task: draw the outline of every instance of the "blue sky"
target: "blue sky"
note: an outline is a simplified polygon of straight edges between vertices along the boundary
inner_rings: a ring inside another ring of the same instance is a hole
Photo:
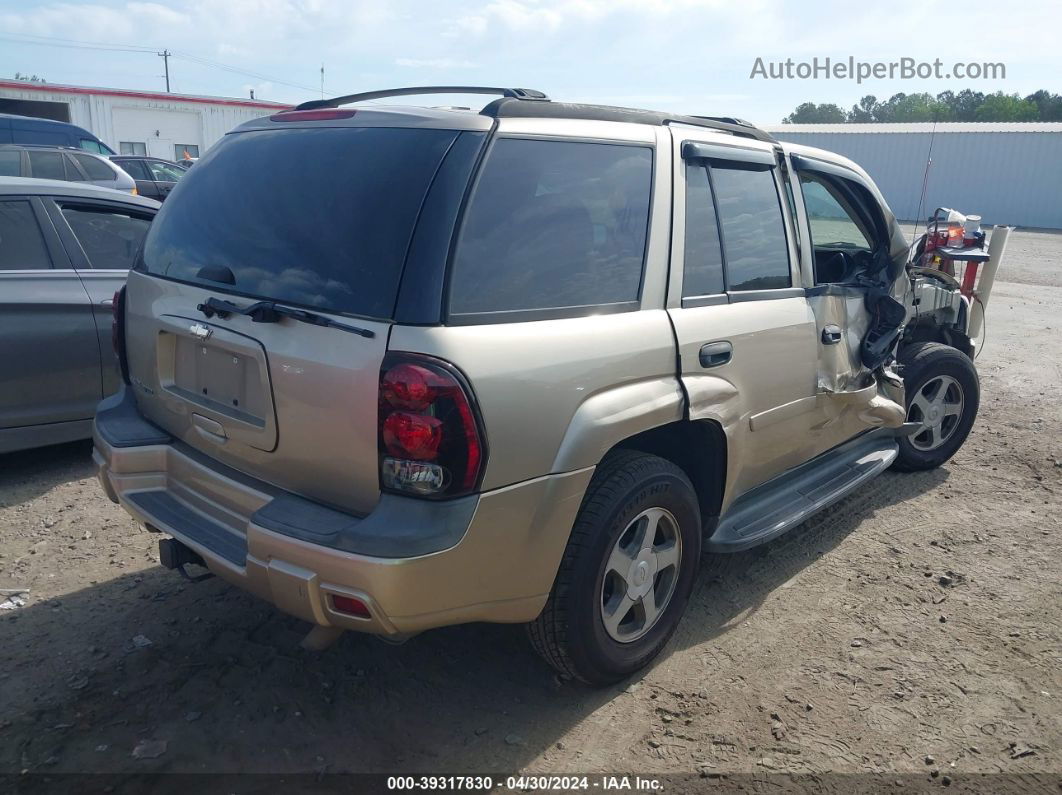
[[[0,0],[0,77],[33,72],[54,83],[162,90],[162,63],[153,50],[167,48],[178,55],[170,60],[172,89],[177,92],[244,97],[252,87],[261,98],[296,102],[317,96],[323,61],[326,93],[337,94],[399,85],[446,84],[512,85],[542,89],[556,99],[610,103],[708,115],[735,115],[759,123],[776,123],[800,101],[835,102],[847,108],[865,94],[972,89],[1028,93],[1041,87],[1062,93],[1062,65],[1057,37],[1062,11],[1058,0],[1002,3],[973,0],[950,4],[908,0],[859,4],[847,1],[785,2],[778,0],[421,0],[190,0],[186,2],[65,2]],[[996,61],[1006,63],[1006,80],[874,80],[863,83],[832,79],[773,81],[749,78],[755,59],[808,61],[813,57],[873,61],[941,58],[947,68],[955,61]]]

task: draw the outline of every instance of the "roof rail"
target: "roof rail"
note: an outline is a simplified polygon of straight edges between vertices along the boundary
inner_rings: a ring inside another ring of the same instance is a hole
[[[772,144],[777,142],[770,134],[740,119],[674,114],[612,106],[555,102],[529,103],[503,98],[490,103],[480,111],[482,115],[495,118],[549,118],[612,121],[653,125],[681,124],[711,129]]]
[[[296,106],[295,110],[309,110],[323,108],[336,108],[345,104],[389,97],[434,94],[490,94],[518,100],[541,101],[548,101],[549,97],[545,93],[532,89],[476,86],[421,86],[389,89],[352,94],[328,99],[307,101]]]

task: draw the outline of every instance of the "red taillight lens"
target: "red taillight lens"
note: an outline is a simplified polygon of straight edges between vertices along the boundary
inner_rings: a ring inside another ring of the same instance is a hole
[[[129,378],[125,342],[125,299],[126,289],[124,286],[114,293],[111,306],[112,312],[112,320],[111,333],[112,347],[118,359],[122,379],[126,384],[130,383]]]
[[[433,373],[425,368],[411,363],[404,363],[395,366],[383,374],[380,385],[381,399],[393,407],[422,411],[428,408],[435,397],[430,384],[436,379]]]
[[[371,618],[370,612],[366,605],[360,600],[354,598],[337,595],[333,595],[332,598],[333,605],[336,611],[362,618]]]
[[[442,422],[434,417],[404,412],[394,412],[387,416],[383,426],[383,441],[388,454],[398,457],[419,460],[432,460],[436,458],[442,438]]]
[[[350,109],[345,110],[337,109],[318,109],[316,110],[293,110],[280,112],[269,117],[272,122],[290,122],[327,120],[351,118],[356,114],[356,110]]]
[[[460,496],[471,492],[477,487],[485,456],[480,426],[471,391],[463,377],[455,368],[440,360],[414,354],[389,354],[381,368],[379,411],[379,444],[382,487],[387,490],[436,498]]]

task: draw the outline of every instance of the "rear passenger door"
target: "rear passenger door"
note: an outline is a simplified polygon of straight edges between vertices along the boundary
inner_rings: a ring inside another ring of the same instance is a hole
[[[90,419],[101,396],[100,353],[89,297],[72,267],[39,197],[0,197],[0,365],[4,387],[0,392],[0,429]]]
[[[102,370],[102,395],[106,396],[115,393],[120,386],[120,376],[111,341],[111,329],[113,296],[125,283],[128,273],[148,231],[153,215],[150,210],[99,200],[57,198],[45,201],[46,208],[90,300]]]
[[[678,340],[683,382],[688,394],[691,419],[711,419],[721,423],[728,437],[728,476],[724,509],[734,498],[810,458],[809,433],[816,411],[816,325],[801,283],[794,230],[788,204],[784,201],[775,153],[770,145],[717,133],[673,127],[675,203],[668,307]]]

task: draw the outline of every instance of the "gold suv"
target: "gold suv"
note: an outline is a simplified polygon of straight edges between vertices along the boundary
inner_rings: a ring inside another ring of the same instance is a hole
[[[761,544],[803,521],[886,468],[920,469],[941,465],[963,444],[976,415],[979,389],[966,328],[969,306],[952,283],[909,273],[905,238],[867,173],[843,157],[775,140],[744,121],[552,102],[537,90],[465,87],[384,91],[311,102],[243,125],[227,135],[180,181],[157,216],[115,309],[115,341],[126,386],[98,407],[94,451],[105,491],[136,517],[164,534],[162,561],[174,569],[195,563],[316,626],[307,641],[319,648],[347,629],[400,638],[433,627],[472,621],[527,622],[534,645],[561,673],[592,683],[615,682],[647,664],[664,646],[683,614],[703,550],[724,554]],[[357,104],[361,100],[429,91],[500,94],[480,111]]]

